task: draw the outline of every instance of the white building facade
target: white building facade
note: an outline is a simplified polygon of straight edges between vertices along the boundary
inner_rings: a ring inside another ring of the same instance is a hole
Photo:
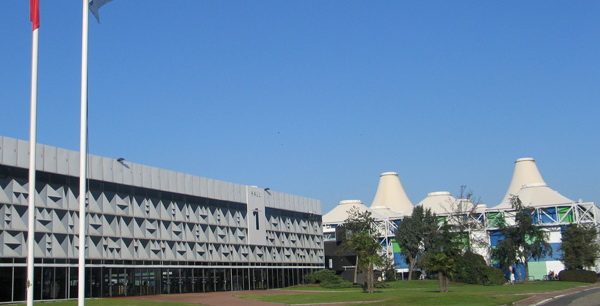
[[[113,159],[90,155],[89,163],[86,223],[86,297],[98,297],[277,288],[301,283],[305,274],[323,268],[324,259],[320,201],[261,188],[220,181]],[[51,146],[37,145],[37,173],[35,201],[35,265],[34,292],[36,300],[67,299],[77,297],[78,241],[79,153]],[[28,142],[0,136],[0,287],[0,302],[25,301],[28,213]]]

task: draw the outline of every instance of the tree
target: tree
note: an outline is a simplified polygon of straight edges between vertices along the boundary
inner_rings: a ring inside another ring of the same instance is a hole
[[[430,209],[424,210],[422,206],[416,206],[413,210],[412,214],[402,219],[398,226],[395,236],[396,241],[400,248],[406,262],[409,266],[409,275],[408,279],[411,280],[414,268],[416,266],[418,257],[424,252],[424,250],[432,244],[436,234],[438,224],[437,217],[432,213]]]
[[[492,258],[497,261],[504,270],[508,270],[509,267],[515,264],[523,264],[525,268],[525,279],[529,279],[529,274],[528,263],[530,259],[538,260],[543,257],[552,254],[552,249],[550,245],[547,241],[547,235],[542,228],[535,225],[533,217],[534,209],[525,207],[516,195],[511,199],[511,203],[514,209],[514,224],[510,225],[507,223],[505,218],[501,218],[498,223],[499,230],[503,238],[492,251]]]
[[[425,269],[429,272],[437,273],[440,287],[440,292],[448,292],[448,288],[449,278],[454,273],[455,269],[455,260],[443,253],[430,253],[426,255],[426,260],[423,265]]]
[[[371,212],[367,211],[361,212],[356,209],[353,209],[348,212],[349,214],[343,226],[346,231],[346,240],[344,243],[344,247],[355,252],[356,256],[356,270],[360,269],[361,271],[365,272],[366,290],[369,293],[373,293],[374,283],[374,266],[383,264],[383,260],[378,252],[382,247],[378,240],[377,221],[371,216]]]
[[[598,235],[597,229],[592,225],[587,225],[569,224],[562,236],[562,243],[560,248],[563,254],[561,260],[567,269],[572,270],[578,269],[580,270],[585,268],[594,266],[596,259],[600,254],[600,246],[597,239]]]
[[[445,221],[440,231],[438,231],[430,247],[426,249],[423,258],[420,262],[420,264],[429,274],[437,274],[440,286],[440,292],[448,292],[448,287],[449,279],[456,271],[456,258],[462,255],[464,244],[459,233],[455,232],[452,227]]]
[[[453,231],[458,233],[465,243],[464,247],[469,250],[474,250],[485,251],[489,250],[489,243],[484,224],[479,218],[483,212],[477,210],[477,205],[481,202],[480,197],[476,197],[472,191],[467,189],[467,185],[461,185],[458,194],[455,195],[455,199],[445,204],[445,209],[448,216],[446,219],[451,226]]]

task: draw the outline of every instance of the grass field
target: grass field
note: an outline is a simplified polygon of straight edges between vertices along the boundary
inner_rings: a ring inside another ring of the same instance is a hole
[[[367,303],[360,305],[396,305],[400,304],[421,305],[507,305],[526,298],[536,293],[561,290],[584,285],[584,283],[564,282],[535,282],[523,284],[498,286],[479,286],[456,283],[451,283],[449,293],[439,293],[439,286],[437,281],[431,280],[423,281],[400,281],[390,283],[390,288],[378,289],[376,293],[372,294],[363,293],[361,289],[351,289],[335,290],[301,286],[290,289],[297,290],[316,291],[312,294],[303,293],[282,295],[245,295],[244,298],[261,301],[290,304],[353,302],[362,301]]]
[[[391,282],[389,288],[379,289],[373,294],[364,294],[360,288],[340,289],[327,289],[309,285],[284,288],[287,292],[281,294],[259,295],[241,295],[240,298],[269,302],[288,304],[303,304],[347,302],[366,302],[359,305],[507,305],[526,298],[536,293],[556,291],[575,287],[589,285],[584,283],[555,281],[533,282],[522,284],[498,286],[480,286],[457,283],[451,283],[449,288],[450,292],[446,293],[439,293],[439,283],[433,279],[423,281],[405,281]],[[143,301],[119,299],[86,299],[86,305],[95,306],[188,306],[193,304]],[[49,302],[43,305],[56,306],[77,306],[77,300],[71,301]],[[288,290],[298,290],[297,294],[290,294]]]

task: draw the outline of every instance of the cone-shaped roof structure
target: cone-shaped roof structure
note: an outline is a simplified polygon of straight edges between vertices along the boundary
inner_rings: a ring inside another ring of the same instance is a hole
[[[546,184],[541,175],[533,158],[520,158],[515,161],[515,166],[511,182],[507,191],[501,203],[508,202],[513,195],[516,195],[523,186],[533,184]]]
[[[396,172],[385,172],[380,175],[380,179],[377,191],[371,206],[371,208],[386,207],[395,212],[406,214],[410,214],[413,208],[413,204],[408,197],[402,185]]]
[[[504,209],[512,207],[510,200],[515,195],[519,197],[523,205],[528,206],[541,206],[559,204],[572,203],[573,201],[565,197],[556,191],[547,186],[541,175],[533,158],[519,158],[515,163],[515,167],[512,180],[507,192],[504,198],[500,204],[494,208]]]
[[[417,204],[417,206],[422,206],[425,210],[430,209],[432,213],[439,214],[446,214],[452,212],[452,206],[456,202],[456,198],[453,197],[450,192],[444,191],[439,191],[437,192],[432,192],[427,194],[427,197]]]
[[[323,224],[336,224],[343,223],[348,217],[348,213],[352,208],[356,209],[360,212],[364,212],[370,209],[359,200],[343,200],[333,209],[323,216],[322,220]],[[375,212],[372,212],[372,217],[376,219],[385,219],[383,216]]]

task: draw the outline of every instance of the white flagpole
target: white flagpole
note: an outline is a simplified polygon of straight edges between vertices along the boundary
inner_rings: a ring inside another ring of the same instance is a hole
[[[35,186],[36,178],[36,132],[37,126],[36,122],[37,118],[37,87],[38,53],[38,34],[39,28],[35,28],[32,33],[32,60],[31,83],[30,135],[29,166],[28,202],[28,212],[27,261],[27,283],[26,287],[27,295],[27,306],[33,305],[34,279],[34,255],[35,233],[35,194],[36,190]]]
[[[88,34],[89,0],[83,0],[82,21],[82,57],[81,80],[81,116],[80,139],[80,173],[79,196],[79,249],[78,284],[78,306],[85,306],[85,253],[86,231],[86,203],[87,193],[86,189],[87,167],[87,89],[88,51]]]

